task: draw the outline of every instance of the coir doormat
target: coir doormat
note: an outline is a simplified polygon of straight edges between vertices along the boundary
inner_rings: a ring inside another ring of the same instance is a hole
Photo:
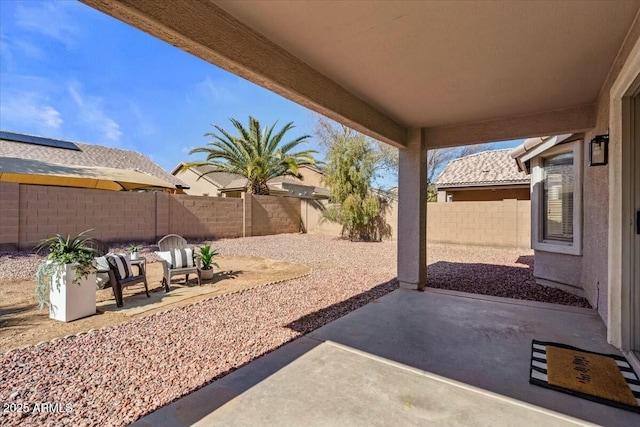
[[[625,358],[617,355],[596,353],[562,344],[532,340],[530,383],[566,393],[604,404],[640,413],[640,381],[630,365]]]

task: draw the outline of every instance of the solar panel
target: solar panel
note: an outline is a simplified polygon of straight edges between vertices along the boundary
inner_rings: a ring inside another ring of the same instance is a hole
[[[47,138],[4,131],[0,131],[0,139],[5,140],[24,143],[45,146],[56,148],[66,149],[78,151],[82,150],[75,144],[71,142]]]

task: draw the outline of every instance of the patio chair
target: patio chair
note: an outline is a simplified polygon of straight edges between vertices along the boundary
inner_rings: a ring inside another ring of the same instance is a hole
[[[128,286],[141,283],[144,284],[146,296],[150,297],[144,264],[140,262],[135,264],[138,268],[138,275],[134,274],[130,264],[124,259],[125,255],[121,255],[111,254],[107,244],[94,238],[91,242],[87,242],[87,246],[95,251],[97,281],[102,281],[103,288],[110,285],[112,288],[117,307],[123,307],[123,300],[122,289]]]
[[[162,282],[166,292],[169,292],[172,276],[185,274],[185,284],[189,279],[189,274],[193,273],[196,274],[199,287],[201,284],[201,280],[199,272],[199,259],[195,259],[193,248],[189,248],[186,240],[181,236],[174,234],[168,234],[158,241],[158,245],[160,253],[165,253],[163,258],[159,253],[159,259],[163,266],[163,280]],[[190,258],[185,260],[185,255]]]

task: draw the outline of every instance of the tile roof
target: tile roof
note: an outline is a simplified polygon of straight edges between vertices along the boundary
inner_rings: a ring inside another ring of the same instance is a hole
[[[220,188],[224,188],[234,181],[240,179],[244,179],[246,182],[246,179],[240,175],[231,173],[223,172],[213,172],[206,175],[204,175],[202,179],[205,179],[211,182]],[[203,165],[205,166],[199,166],[190,168],[200,175],[214,169],[210,166]]]
[[[79,151],[25,143],[2,139],[0,143],[0,157],[9,157],[33,160],[42,160],[52,163],[68,165],[109,167],[118,169],[133,170],[151,175],[174,184],[188,187],[185,183],[162,168],[141,153],[133,151],[97,145],[74,142],[80,149]]]
[[[435,183],[437,187],[469,186],[478,185],[528,184],[530,181],[530,176],[523,172],[519,171],[517,164],[510,155],[511,149],[502,149],[500,150],[490,150],[453,160],[447,165],[436,180]]]

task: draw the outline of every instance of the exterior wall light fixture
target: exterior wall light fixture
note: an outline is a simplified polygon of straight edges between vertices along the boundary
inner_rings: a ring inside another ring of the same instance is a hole
[[[590,151],[589,149],[590,157],[590,166],[594,166],[607,165],[608,161],[608,149],[609,135],[607,134],[605,135],[598,135],[593,138],[590,142]]]

